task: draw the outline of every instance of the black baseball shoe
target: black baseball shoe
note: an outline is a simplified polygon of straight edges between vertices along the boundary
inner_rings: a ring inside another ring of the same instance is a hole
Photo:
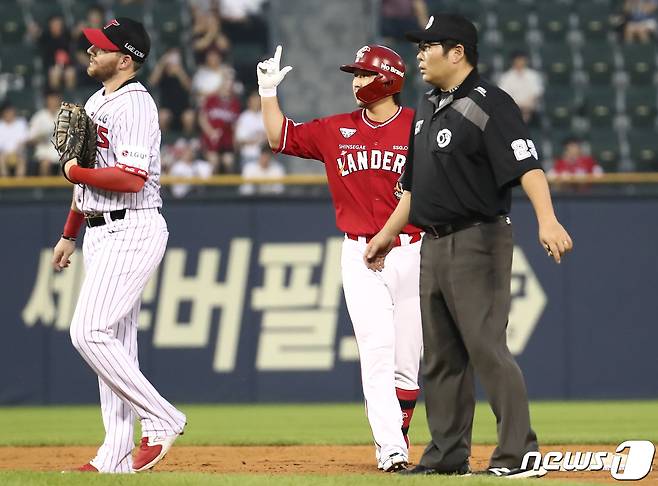
[[[444,475],[467,476],[471,476],[471,471],[468,461],[461,466],[455,469],[449,470],[444,470],[438,469],[431,467],[422,465],[418,465],[413,468],[404,470],[398,472],[398,474],[403,475]]]
[[[504,467],[491,467],[486,470],[478,474],[509,479],[516,479],[537,478],[542,477],[547,474],[547,470],[542,467],[535,469],[508,468]]]

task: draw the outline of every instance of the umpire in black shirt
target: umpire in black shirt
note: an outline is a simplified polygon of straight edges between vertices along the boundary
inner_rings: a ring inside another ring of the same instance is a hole
[[[522,374],[506,343],[506,330],[511,300],[510,290],[513,243],[510,218],[511,188],[520,183],[533,205],[538,221],[540,242],[557,263],[572,246],[572,239],[555,217],[548,186],[536,149],[516,104],[505,92],[480,77],[477,70],[477,31],[471,22],[459,15],[439,14],[431,18],[425,30],[408,33],[406,38],[418,44],[419,68],[424,80],[433,86],[419,102],[410,138],[408,158],[402,184],[404,191],[401,201],[385,226],[369,243],[364,259],[372,270],[382,270],[386,254],[408,220],[426,231],[421,250],[420,297],[424,346],[423,370],[427,417],[432,439],[415,469],[402,472],[409,474],[464,474],[468,472],[475,399],[474,372],[481,381],[497,420],[498,444],[491,458],[487,474],[511,477],[533,477],[546,472],[520,469],[524,453],[538,450],[537,437],[531,428],[526,388]]]

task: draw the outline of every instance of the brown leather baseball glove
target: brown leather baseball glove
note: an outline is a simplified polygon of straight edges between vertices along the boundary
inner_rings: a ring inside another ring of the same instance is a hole
[[[96,143],[97,139],[96,124],[87,115],[82,105],[63,102],[58,113],[57,113],[52,141],[60,157],[60,162],[63,168],[66,163],[75,157],[79,166],[87,168],[95,168],[96,160]]]

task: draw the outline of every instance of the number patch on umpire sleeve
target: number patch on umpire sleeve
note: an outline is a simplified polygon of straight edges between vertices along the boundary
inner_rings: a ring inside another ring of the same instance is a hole
[[[518,139],[511,142],[511,147],[514,152],[514,155],[518,162],[526,159],[532,156],[538,161],[538,154],[535,146],[532,140],[528,139]]]

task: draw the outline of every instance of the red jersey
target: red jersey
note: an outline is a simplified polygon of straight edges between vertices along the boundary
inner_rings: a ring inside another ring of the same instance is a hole
[[[553,172],[559,175],[572,175],[597,174],[602,172],[601,168],[591,156],[580,156],[574,161],[569,162],[569,161],[562,159],[556,160],[553,168]]]
[[[403,172],[406,162],[409,138],[414,115],[413,109],[400,107],[397,113],[387,121],[379,124],[368,119],[364,109],[348,113],[335,115],[300,124],[286,118],[282,126],[281,145],[275,152],[322,161],[325,165],[328,182],[336,214],[337,227],[344,232],[362,236],[374,235],[381,229],[399,202],[394,193],[395,185]],[[422,230],[408,224],[403,230],[404,234],[417,233]]]
[[[216,95],[212,95],[207,97],[201,108],[207,118],[209,123],[212,127],[221,131],[221,134],[218,140],[212,140],[204,133],[202,136],[202,142],[203,146],[206,150],[219,151],[232,151],[234,146],[233,141],[233,136],[234,124],[241,112],[238,98],[233,96],[226,98]]]

